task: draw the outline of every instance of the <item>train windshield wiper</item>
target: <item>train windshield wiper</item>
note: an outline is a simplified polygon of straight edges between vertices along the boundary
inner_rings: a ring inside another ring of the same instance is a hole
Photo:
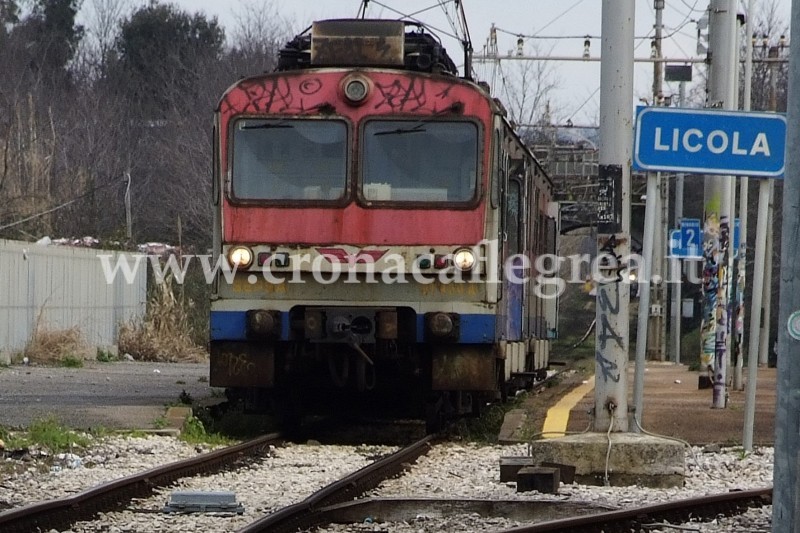
[[[423,127],[425,122],[418,122],[415,126],[408,128],[398,128],[391,130],[380,131],[373,134],[374,136],[391,135],[399,135],[403,134],[424,132],[426,131]]]
[[[294,127],[285,121],[281,121],[276,123],[247,124],[243,124],[238,127],[242,130],[261,129],[271,129],[284,128],[293,129]]]
[[[373,134],[374,136],[391,135],[399,135],[411,133],[426,132],[424,125],[449,113],[455,113],[459,114],[463,113],[464,105],[460,102],[455,102],[446,108],[432,114],[412,123],[412,126],[398,128],[391,130],[380,131]]]

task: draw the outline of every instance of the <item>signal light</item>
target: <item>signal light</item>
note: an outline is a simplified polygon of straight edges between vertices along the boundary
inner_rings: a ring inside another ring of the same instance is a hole
[[[434,268],[441,269],[446,268],[450,263],[450,257],[447,255],[435,255],[433,264]]]

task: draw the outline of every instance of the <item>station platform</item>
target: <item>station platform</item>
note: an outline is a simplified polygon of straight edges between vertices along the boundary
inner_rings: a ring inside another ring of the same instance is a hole
[[[712,409],[712,389],[698,389],[699,371],[689,371],[687,366],[671,363],[648,362],[645,371],[644,400],[642,426],[646,431],[656,434],[680,438],[694,445],[720,444],[726,446],[742,445],[744,422],[745,391],[728,388],[728,403],[725,409]],[[555,405],[549,408],[542,428],[550,432],[553,427],[563,427],[569,432],[584,431],[592,420],[589,413],[594,404],[594,377],[568,391]],[[756,446],[772,446],[774,442],[774,430],[776,402],[776,368],[758,368],[755,420],[753,441]],[[629,405],[633,405],[633,377],[635,365],[631,363],[628,369]],[[747,371],[745,367],[745,382]]]
[[[712,409],[712,389],[698,389],[700,373],[674,363],[648,362],[645,367],[643,433],[625,432],[588,431],[593,420],[595,376],[585,378],[578,372],[567,372],[560,383],[525,400],[523,409],[515,409],[507,414],[499,435],[499,442],[529,442],[529,455],[542,464],[568,465],[574,468],[575,479],[587,484],[636,485],[654,487],[682,487],[685,473],[684,448],[678,439],[702,446],[714,444],[723,447],[741,445],[743,439],[745,391],[729,389],[727,408]],[[776,397],[776,369],[760,368],[758,373],[757,396],[753,441],[756,446],[773,446]],[[635,366],[632,362],[628,370],[628,407],[633,405],[633,383]]]

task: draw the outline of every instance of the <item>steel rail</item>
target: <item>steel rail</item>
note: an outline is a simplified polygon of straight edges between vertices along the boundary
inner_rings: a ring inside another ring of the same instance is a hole
[[[692,518],[714,518],[720,514],[729,515],[739,514],[743,509],[771,504],[772,488],[765,488],[731,492],[633,508],[606,512],[566,519],[548,521],[504,530],[499,533],[599,533],[651,531],[644,526],[655,522],[682,523],[687,522]]]
[[[283,508],[241,528],[238,533],[268,533],[294,532],[298,530],[306,529],[325,522],[324,516],[320,511],[329,506],[351,500],[374,488],[384,481],[398,474],[431,449],[431,445],[436,436],[430,435],[404,448],[320,489],[302,501]]]
[[[98,512],[116,509],[124,505],[133,498],[150,495],[155,488],[167,485],[180,478],[191,476],[199,473],[216,471],[236,462],[245,456],[255,454],[270,444],[283,439],[281,434],[273,433],[239,444],[154,468],[96,486],[72,496],[33,504],[0,513],[0,531],[7,533],[26,533],[39,530],[66,529],[79,520],[91,520]]]

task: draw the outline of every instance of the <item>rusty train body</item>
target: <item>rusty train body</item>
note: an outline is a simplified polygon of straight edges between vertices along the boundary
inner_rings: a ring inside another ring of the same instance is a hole
[[[320,21],[282,48],[277,71],[240,80],[223,94],[215,114],[213,195],[215,210],[214,248],[217,259],[230,268],[219,272],[213,290],[210,321],[210,382],[255,407],[272,401],[295,404],[392,406],[435,416],[467,413],[546,372],[556,324],[557,300],[544,294],[536,259],[555,250],[558,227],[549,178],[515,132],[499,102],[490,96],[487,87],[458,76],[453,62],[432,35],[400,21],[371,20]]]

